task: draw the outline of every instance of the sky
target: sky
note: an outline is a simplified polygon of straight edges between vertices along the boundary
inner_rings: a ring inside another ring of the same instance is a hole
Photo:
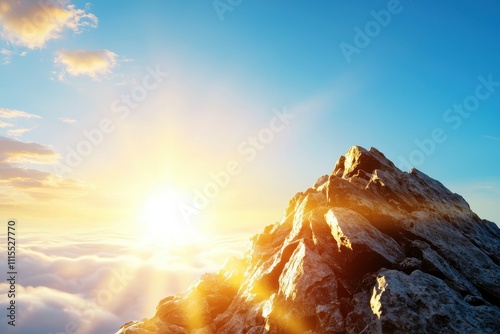
[[[202,270],[217,270],[227,256],[240,254],[250,236],[279,220],[293,194],[311,187],[317,178],[332,171],[337,159],[352,146],[375,147],[403,169],[417,168],[463,196],[480,217],[500,223],[500,176],[497,169],[500,162],[500,72],[498,56],[500,45],[500,13],[497,1],[393,1],[244,1],[120,1],[0,0],[0,220],[15,219],[27,244],[20,250],[20,260],[41,265],[28,269],[20,285],[26,298],[19,302],[34,312],[33,319],[46,319],[44,304],[52,305],[54,314],[64,313],[60,324],[43,323],[47,332],[65,332],[62,325],[74,316],[71,306],[64,311],[61,305],[75,305],[95,297],[98,285],[110,280],[108,272],[126,262],[136,269],[148,266],[151,279],[167,276],[182,283],[158,287],[158,294],[179,292],[190,281],[175,274],[194,279]],[[88,327],[81,325],[82,333],[104,333],[128,320],[144,317],[163,296],[139,299],[132,309],[119,309],[94,301],[109,316]],[[63,271],[66,262],[97,269],[94,275]],[[135,248],[146,245],[165,256],[165,261]],[[29,333],[28,323],[21,329]]]

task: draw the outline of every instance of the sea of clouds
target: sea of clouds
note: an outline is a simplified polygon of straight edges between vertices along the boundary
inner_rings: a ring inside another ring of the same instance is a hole
[[[139,244],[133,235],[118,235],[104,232],[65,234],[57,235],[42,231],[23,232],[17,241],[16,314],[15,328],[8,325],[7,310],[9,303],[8,292],[10,285],[5,279],[0,282],[0,333],[30,334],[36,333],[59,334],[65,333],[94,334],[114,333],[126,322],[152,316],[159,301],[165,297],[183,291],[203,273],[218,271],[229,256],[242,256],[249,236],[228,236],[208,239],[204,241],[172,247],[157,245]],[[0,246],[0,264],[2,276],[6,275],[7,254],[6,243]]]

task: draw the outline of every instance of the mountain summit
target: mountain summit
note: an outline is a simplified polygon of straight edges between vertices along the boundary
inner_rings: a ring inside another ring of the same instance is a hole
[[[313,187],[298,193],[292,198],[281,221],[266,227],[262,233],[253,237],[250,247],[242,259],[231,258],[218,273],[202,275],[186,292],[161,300],[153,317],[125,324],[117,333],[121,334],[180,333],[249,333],[253,334],[279,333],[497,333],[500,329],[500,230],[494,223],[479,218],[460,195],[451,192],[444,185],[414,168],[408,173],[400,170],[378,150],[354,146],[338,160],[331,174],[320,177]]]

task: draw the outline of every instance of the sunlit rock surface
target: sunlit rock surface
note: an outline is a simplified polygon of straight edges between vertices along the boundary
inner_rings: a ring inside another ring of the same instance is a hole
[[[500,229],[493,223],[479,218],[462,197],[451,192],[440,183],[417,170],[402,172],[378,150],[353,147],[336,162],[332,175],[321,176],[310,189],[294,195],[281,221],[264,229],[263,233],[253,237],[251,245],[242,259],[231,258],[219,273],[204,275],[185,293],[163,299],[152,317],[127,323],[117,333],[121,334],[176,333],[253,333],[500,333]]]

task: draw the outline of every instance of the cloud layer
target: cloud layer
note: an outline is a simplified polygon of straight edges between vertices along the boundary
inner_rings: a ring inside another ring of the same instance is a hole
[[[63,31],[68,30],[78,33],[85,27],[97,27],[98,21],[97,16],[82,9],[78,9],[64,0],[40,1],[14,0],[0,0],[0,37],[4,40],[14,45],[25,47],[32,49],[44,47],[47,42],[51,40],[60,38]]]
[[[46,146],[35,143],[30,143],[11,138],[0,136],[0,194],[8,195],[10,201],[19,201],[18,203],[28,199],[47,200],[58,198],[67,198],[72,195],[84,193],[85,185],[76,180],[55,175],[43,170],[27,167],[29,165],[33,165],[54,164],[60,159],[59,155]]]
[[[130,320],[152,315],[158,302],[164,297],[185,290],[197,277],[205,272],[215,271],[223,264],[221,259],[240,252],[234,248],[245,244],[241,238],[223,238],[208,240],[200,244],[190,244],[174,249],[165,244],[163,248],[137,248],[137,238],[131,235],[111,236],[104,230],[89,234],[45,234],[33,231],[29,232],[24,227],[23,246],[18,253],[19,274],[17,304],[20,310],[16,326],[16,334],[39,333],[68,333],[77,328],[83,333],[113,333],[123,324]],[[7,284],[0,282],[0,308],[6,307],[8,301],[6,292],[8,288]],[[5,245],[0,245],[0,259],[5,263]]]
[[[59,155],[48,148],[42,145],[35,143],[27,143],[14,139],[0,136],[0,163],[17,163],[21,162],[30,163],[54,163],[59,159]]]

